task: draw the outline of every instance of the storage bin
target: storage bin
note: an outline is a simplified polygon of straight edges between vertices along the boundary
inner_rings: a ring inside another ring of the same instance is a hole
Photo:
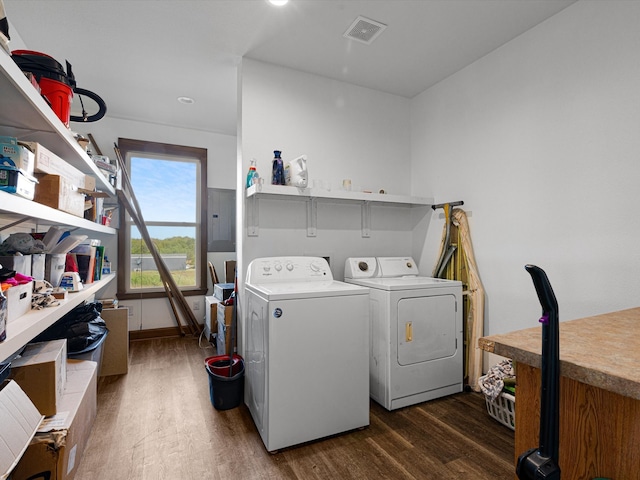
[[[504,425],[515,431],[515,396],[503,391],[493,402],[489,397],[485,395],[486,406],[489,415]]]
[[[43,253],[39,254],[31,254],[31,276],[36,280],[45,280],[45,259],[46,255]]]
[[[45,261],[45,275],[44,279],[50,283],[54,287],[60,286],[60,283],[65,270],[66,253],[61,254],[46,254]]]
[[[244,373],[245,369],[243,357],[233,355],[232,376],[228,375],[230,360],[228,356],[218,356],[206,358],[205,366],[209,379],[210,399],[212,404],[216,410],[226,410],[234,408],[241,404],[244,396]]]
[[[32,268],[32,259],[31,255],[13,255],[9,256],[0,256],[0,264],[5,268],[13,270],[26,276],[31,276]]]
[[[9,324],[27,313],[31,311],[31,306],[33,285],[33,281],[24,284],[13,286],[5,291],[4,293],[7,300],[7,324]]]

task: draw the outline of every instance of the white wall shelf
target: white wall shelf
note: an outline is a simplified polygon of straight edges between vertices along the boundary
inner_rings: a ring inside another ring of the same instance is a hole
[[[74,293],[68,293],[67,299],[61,300],[59,306],[45,308],[41,310],[32,310],[12,321],[6,326],[7,337],[4,342],[0,342],[0,362],[8,358],[39,334],[53,324],[64,315],[105,287],[115,278],[115,274],[110,274],[99,281],[85,285],[83,289]]]
[[[77,142],[70,130],[66,127],[32,85],[13,60],[4,50],[0,49],[0,98],[2,98],[2,108],[0,108],[0,135],[16,137],[20,140],[38,142],[84,173],[96,176],[98,189],[114,195],[116,191]]]
[[[105,226],[38,203],[6,192],[0,191],[0,213],[4,223],[13,222],[17,222],[21,220],[30,220],[40,225],[65,225],[70,227],[80,228],[96,232],[114,235],[116,232],[115,228]]]
[[[315,188],[301,188],[289,186],[273,185],[254,185],[246,190],[247,204],[247,236],[259,236],[259,198],[307,201],[307,236],[316,237],[317,215],[317,202],[357,203],[361,204],[362,213],[361,217],[362,229],[362,236],[366,238],[370,237],[371,213],[371,205],[390,205],[410,207],[420,207],[431,206],[434,202],[433,198],[416,197],[400,195],[381,194],[340,190],[327,190]]]
[[[16,137],[20,140],[38,142],[84,173],[95,176],[98,189],[114,195],[115,191],[66,127],[27,79],[8,53],[0,49],[0,96],[2,103],[0,110],[0,135]],[[72,309],[91,297],[114,279],[116,275],[109,275],[100,281],[86,285],[84,289],[76,293],[69,293],[67,299],[60,302],[59,306],[46,308],[42,310],[33,310],[9,323],[6,328],[7,334],[6,340],[0,343],[0,361],[6,359]],[[115,236],[116,230],[17,196],[4,192],[0,192],[0,224],[5,226],[18,224],[24,221],[34,222],[39,225],[63,225]]]

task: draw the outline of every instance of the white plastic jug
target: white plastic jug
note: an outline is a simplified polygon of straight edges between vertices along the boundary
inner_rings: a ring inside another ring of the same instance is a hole
[[[301,188],[306,188],[308,184],[307,159],[307,155],[302,155],[287,163],[285,170],[285,180],[287,185],[289,185]]]

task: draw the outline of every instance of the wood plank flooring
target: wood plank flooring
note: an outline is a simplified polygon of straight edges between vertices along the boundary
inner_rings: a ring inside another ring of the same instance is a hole
[[[216,353],[212,347],[200,348],[197,339],[186,337],[131,342],[129,374],[100,378],[98,390],[98,413],[87,447],[78,467],[77,480],[171,480],[344,479],[436,479],[511,480],[515,478],[513,432],[487,415],[482,394],[463,393],[390,412],[371,401],[370,427],[270,454],[266,451],[245,405],[226,411],[216,411],[209,400],[208,379],[203,359]]]

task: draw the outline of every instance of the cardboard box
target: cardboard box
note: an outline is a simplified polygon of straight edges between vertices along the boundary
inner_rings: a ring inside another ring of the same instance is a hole
[[[3,267],[8,268],[22,274],[27,276],[31,276],[32,268],[32,259],[31,255],[14,255],[12,256],[0,256],[0,263]]]
[[[7,381],[0,384],[0,425],[3,425],[0,429],[0,478],[6,478],[15,467],[30,443],[43,417],[15,381]]]
[[[218,325],[216,345],[217,349],[217,354],[220,355],[228,354],[231,350],[231,328],[233,317],[233,306],[225,306],[219,303],[217,306],[217,319]],[[234,340],[234,351],[236,350],[237,342],[237,336]]]
[[[96,187],[96,178],[90,175],[85,175],[84,180],[84,184],[83,188],[88,191],[95,191]]]
[[[101,367],[99,375],[104,376],[125,374],[128,373],[129,338],[128,321],[128,309],[122,308],[103,308],[101,312],[101,316],[105,322],[109,332],[104,343],[104,348]]]
[[[234,289],[234,283],[218,283],[214,285],[214,297],[221,301],[226,300],[230,296]]]
[[[14,163],[16,167],[29,175],[33,175],[35,163],[35,155],[27,148],[19,144],[19,143],[15,137],[8,137],[4,136],[0,138],[0,153],[2,156],[10,158]]]
[[[36,188],[34,199],[37,202],[80,217],[84,217],[84,194],[78,192],[78,185],[73,183],[66,178],[59,175],[37,174],[38,184]]]
[[[35,160],[34,171],[38,173],[56,175],[66,178],[69,182],[77,187],[81,188],[85,188],[85,174],[37,142],[22,142],[21,140],[20,145],[26,146],[34,155]]]
[[[213,340],[213,336],[217,335],[218,329],[217,312],[217,308],[219,300],[213,296],[206,296],[205,299],[206,307],[204,331],[206,339],[211,342]]]
[[[5,291],[4,293],[7,300],[7,325],[20,317],[30,312],[32,299],[33,281],[21,285],[13,286]]]
[[[55,415],[58,411],[64,392],[66,384],[67,339],[28,344],[20,357],[12,361],[11,370],[11,376],[29,397],[40,413],[46,416]]]
[[[97,411],[97,366],[95,362],[69,360],[67,366],[67,384],[61,404],[59,413],[51,417],[45,418],[33,439],[15,469],[14,473],[15,479],[25,479],[38,474],[51,480],[72,480],[75,476],[81,458],[87,443]]]

